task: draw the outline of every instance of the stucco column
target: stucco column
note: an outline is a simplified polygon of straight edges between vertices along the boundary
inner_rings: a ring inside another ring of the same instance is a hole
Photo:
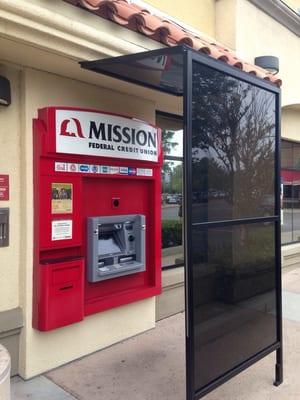
[[[9,400],[10,398],[10,371],[11,365],[10,360],[10,356],[7,350],[0,343],[0,399],[3,400]]]

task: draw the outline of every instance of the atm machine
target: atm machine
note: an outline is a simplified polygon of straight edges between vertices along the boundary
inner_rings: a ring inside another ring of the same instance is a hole
[[[47,331],[81,321],[85,316],[157,295],[161,292],[161,174],[162,158],[160,129],[150,124],[130,117],[94,110],[64,107],[49,107],[38,110],[38,117],[33,121],[34,137],[34,232],[35,236],[33,290],[33,327],[41,331]]]
[[[145,271],[145,235],[146,227],[144,215],[117,215],[119,216],[91,217],[88,218],[88,247],[87,260],[88,278],[89,282],[97,282],[139,272]]]

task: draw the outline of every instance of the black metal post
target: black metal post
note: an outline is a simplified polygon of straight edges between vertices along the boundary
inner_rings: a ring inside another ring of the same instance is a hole
[[[275,378],[274,385],[279,386],[283,381],[283,351],[282,306],[282,277],[281,254],[281,165],[280,161],[281,151],[281,96],[279,92],[276,99],[276,147],[275,160],[276,164],[275,173],[275,185],[276,195],[275,212],[278,216],[278,221],[276,225],[276,285],[277,307],[277,339],[281,347],[276,350]]]
[[[183,75],[184,89],[183,101],[184,109],[184,133],[183,137],[184,147],[184,231],[185,274],[186,322],[186,400],[194,400],[194,336],[192,330],[194,325],[193,318],[193,291],[192,248],[192,233],[191,235],[192,223],[191,219],[192,217],[192,59],[190,51],[185,51],[183,59],[184,71]]]

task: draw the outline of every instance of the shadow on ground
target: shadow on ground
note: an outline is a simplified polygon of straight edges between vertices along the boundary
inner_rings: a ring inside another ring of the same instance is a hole
[[[178,314],[158,323],[156,329],[135,337],[57,369],[46,375],[49,379],[80,400],[185,400],[184,314]],[[208,400],[300,400],[300,381],[299,377],[300,349],[300,269],[291,269],[284,271],[283,283],[284,313],[285,318],[284,323],[284,383],[278,388],[273,386],[275,358],[274,354],[267,357],[205,397]]]

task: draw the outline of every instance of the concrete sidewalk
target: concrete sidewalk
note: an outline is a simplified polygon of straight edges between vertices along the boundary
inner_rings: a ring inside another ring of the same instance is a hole
[[[184,314],[178,314],[158,323],[156,329],[135,337],[59,368],[41,377],[25,382],[19,378],[14,378],[12,385],[12,400],[26,399],[35,400],[70,400],[74,399],[83,400],[161,400],[185,400],[184,319]],[[300,363],[300,268],[296,269],[284,269],[283,274],[284,354],[284,383],[278,388],[273,386],[275,358],[274,354],[267,357],[210,394],[205,399],[210,400],[300,400],[300,383],[298,367]]]

